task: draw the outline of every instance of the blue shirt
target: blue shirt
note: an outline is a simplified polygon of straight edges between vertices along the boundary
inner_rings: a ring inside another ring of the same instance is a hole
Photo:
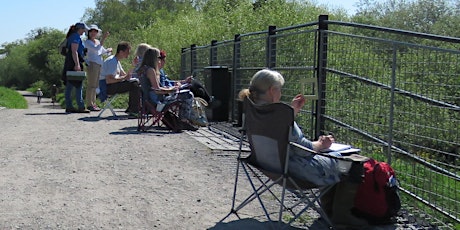
[[[79,34],[75,32],[76,33],[72,33],[67,39],[67,45],[70,51],[71,47],[71,44],[74,43],[78,44],[78,48],[77,51],[80,56],[82,57],[86,56],[84,54],[84,48],[85,48],[83,44],[82,40]],[[82,61],[81,59],[80,61]]]
[[[166,87],[170,87],[175,85],[175,82],[169,79],[163,69],[160,69],[160,86]]]

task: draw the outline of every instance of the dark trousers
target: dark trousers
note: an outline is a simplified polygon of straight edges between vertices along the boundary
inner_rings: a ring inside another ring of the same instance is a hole
[[[193,80],[191,84],[190,89],[194,95],[195,97],[199,97],[204,99],[206,102],[210,103],[211,99],[210,95],[208,93],[201,83],[195,80]]]
[[[108,95],[112,95],[120,93],[124,93],[129,92],[129,98],[128,107],[126,111],[129,112],[138,113],[139,111],[140,90],[139,85],[137,81],[123,81],[117,83],[107,84],[107,93]]]

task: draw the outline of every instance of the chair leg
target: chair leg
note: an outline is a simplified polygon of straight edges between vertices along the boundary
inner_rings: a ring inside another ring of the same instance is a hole
[[[107,99],[106,102],[106,103],[99,113],[97,117],[100,118],[103,113],[106,109],[109,109],[114,117],[117,118],[117,116],[112,106],[112,102],[114,101],[117,96],[118,95],[113,95],[112,97]]]

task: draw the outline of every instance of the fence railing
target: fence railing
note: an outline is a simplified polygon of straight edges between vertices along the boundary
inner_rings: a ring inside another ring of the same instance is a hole
[[[258,69],[269,68],[281,72],[286,79],[282,100],[288,102],[298,93],[307,94],[309,100],[297,120],[306,135],[313,139],[323,133],[333,132],[340,141],[361,148],[363,154],[389,162],[397,172],[408,209],[412,207],[424,208],[436,222],[452,226],[460,222],[460,39],[361,24],[329,21],[327,15],[321,15],[317,22],[282,28],[271,26],[265,31],[235,35],[233,40],[213,41],[208,45],[201,46],[193,45],[182,50],[181,76],[193,75],[200,80],[205,77],[204,71],[207,66],[225,66],[232,73],[230,121],[238,118],[237,95],[240,90],[247,87],[252,76]]]

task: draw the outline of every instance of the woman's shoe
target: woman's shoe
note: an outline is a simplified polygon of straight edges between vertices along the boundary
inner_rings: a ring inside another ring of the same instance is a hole
[[[66,108],[65,111],[67,113],[76,113],[78,110],[72,107],[68,108]]]
[[[90,110],[83,108],[81,108],[77,110],[76,109],[75,113],[90,113]]]
[[[89,106],[86,108],[90,111],[100,111],[101,109],[95,105],[91,106]]]

